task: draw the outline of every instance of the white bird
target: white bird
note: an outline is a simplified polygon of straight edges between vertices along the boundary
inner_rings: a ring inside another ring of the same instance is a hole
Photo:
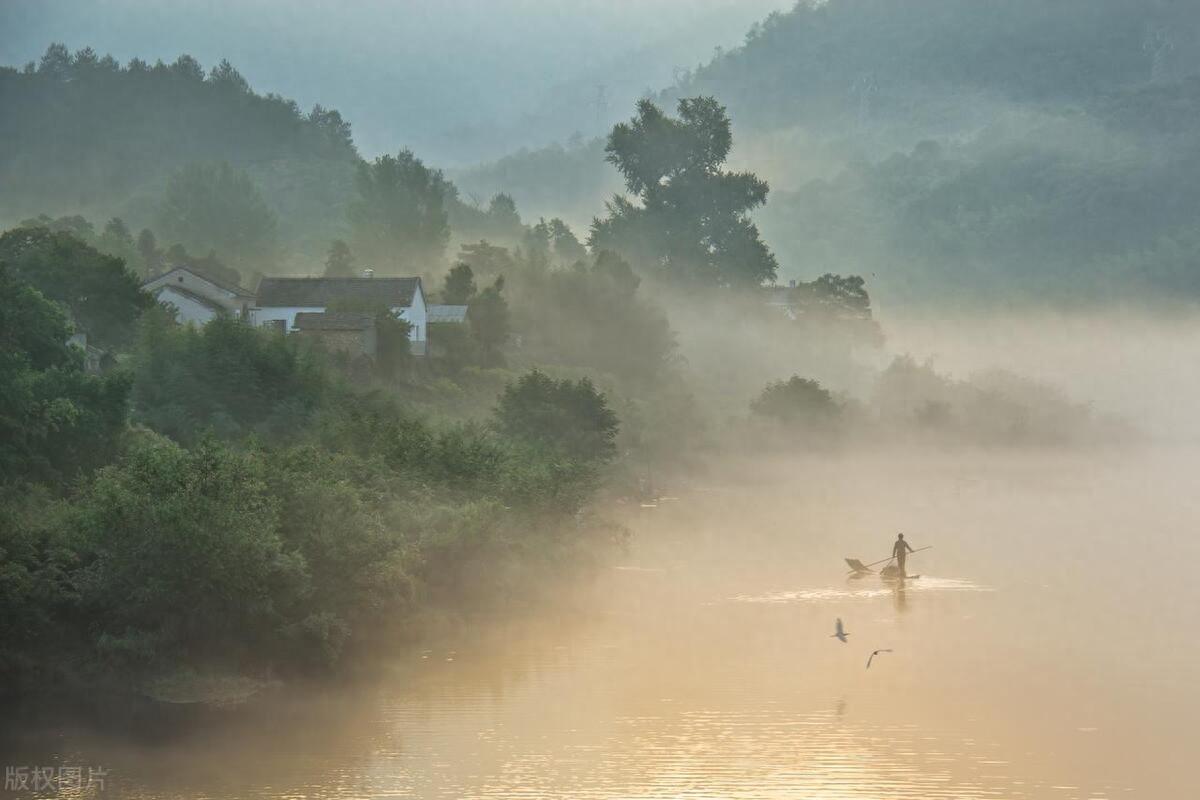
[[[869,669],[873,660],[875,656],[881,653],[890,653],[894,651],[890,649],[878,649],[873,651],[869,658],[867,663],[866,668]]]
[[[836,619],[835,633],[831,634],[831,638],[838,638],[842,643],[846,643],[848,634],[844,630],[843,623],[841,618]]]

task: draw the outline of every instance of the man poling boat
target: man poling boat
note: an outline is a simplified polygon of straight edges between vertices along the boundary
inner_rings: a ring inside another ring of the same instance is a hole
[[[918,578],[920,575],[907,575],[906,570],[906,558],[909,553],[915,553],[930,549],[932,545],[916,549],[911,548],[901,532],[894,544],[891,556],[869,564],[863,564],[859,559],[844,558],[851,570],[850,575],[854,577],[861,577],[868,574],[874,574],[872,567],[888,562],[886,566],[879,572],[880,577],[887,579]]]

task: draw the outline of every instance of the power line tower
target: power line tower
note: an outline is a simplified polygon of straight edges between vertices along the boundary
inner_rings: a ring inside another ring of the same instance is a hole
[[[1148,25],[1141,48],[1150,58],[1150,80],[1155,83],[1168,80],[1172,77],[1172,62],[1171,57],[1174,50],[1174,41],[1171,31],[1163,25]]]
[[[596,130],[602,130],[606,122],[608,115],[608,91],[606,85],[597,83],[594,102]]]

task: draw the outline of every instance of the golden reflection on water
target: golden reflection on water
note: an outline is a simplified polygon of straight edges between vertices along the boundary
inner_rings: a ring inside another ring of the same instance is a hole
[[[803,462],[750,475],[718,492],[681,492],[678,502],[630,511],[636,546],[568,611],[552,608],[529,619],[487,626],[405,658],[355,685],[298,688],[247,715],[182,737],[146,743],[70,730],[31,739],[13,762],[102,764],[111,772],[110,797],[765,798],[848,800],[1187,798],[1198,796],[1190,776],[1200,705],[1195,627],[1200,591],[1190,572],[1199,555],[1200,497],[1191,453],[1109,456],[948,455]],[[886,552],[897,528],[934,549],[910,561],[928,576],[900,585],[844,578],[843,556],[873,559]],[[835,616],[844,618],[849,643],[830,638]],[[867,655],[876,648],[891,648],[866,670]]]

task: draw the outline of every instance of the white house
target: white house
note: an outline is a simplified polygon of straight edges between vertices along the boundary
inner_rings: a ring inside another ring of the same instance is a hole
[[[178,322],[205,325],[221,312],[243,319],[247,318],[254,301],[254,295],[241,287],[230,285],[184,267],[175,267],[142,285],[142,290],[152,294],[158,301],[168,303],[176,309]]]
[[[256,305],[252,311],[255,324],[265,327],[274,327],[289,333],[296,329],[296,315],[303,313],[324,313],[330,305],[350,305],[363,308],[373,305],[384,306],[411,325],[410,335],[411,351],[417,355],[424,355],[426,350],[428,313],[420,277],[304,278],[286,278],[264,277],[259,284]]]

